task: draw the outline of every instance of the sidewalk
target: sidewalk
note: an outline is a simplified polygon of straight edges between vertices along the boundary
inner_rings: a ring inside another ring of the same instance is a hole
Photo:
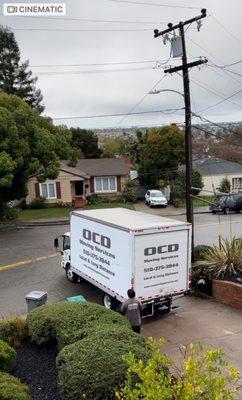
[[[164,216],[165,217],[182,215],[186,215],[186,208],[176,208],[170,205],[165,208],[158,207],[154,207],[150,208],[150,207],[144,204],[144,202],[139,202],[135,204],[134,205],[136,211],[137,211],[155,214],[156,215]],[[209,209],[208,206],[204,206],[206,207],[194,207],[194,214],[198,214],[209,213]]]

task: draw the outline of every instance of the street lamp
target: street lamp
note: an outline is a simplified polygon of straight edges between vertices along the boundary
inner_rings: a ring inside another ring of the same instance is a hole
[[[151,94],[158,94],[162,92],[168,92],[166,91],[171,92],[172,92],[176,93],[180,95],[184,98],[184,94],[176,90],[170,89],[155,90],[157,89],[153,90],[152,90],[148,93]]]

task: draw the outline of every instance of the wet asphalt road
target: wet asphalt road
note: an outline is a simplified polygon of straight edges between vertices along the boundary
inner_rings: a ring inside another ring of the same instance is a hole
[[[69,230],[68,225],[62,226],[39,227],[24,229],[9,229],[0,231],[0,318],[15,315],[25,315],[26,311],[25,295],[32,290],[42,290],[48,292],[48,302],[63,300],[67,297],[82,294],[87,300],[102,303],[102,292],[89,284],[73,284],[67,281],[64,270],[60,266],[60,256],[55,253],[53,246],[53,241],[55,237]],[[164,348],[168,355],[173,355],[179,359],[178,344],[184,344],[201,339],[206,345],[214,347],[222,347],[228,354],[229,361],[235,364],[242,370],[242,318],[241,311],[207,300],[198,299],[188,296],[178,299],[175,303],[178,307],[170,314],[157,319],[147,319],[143,321],[143,332],[144,336],[164,337],[168,340]],[[217,241],[218,229],[218,217],[210,214],[197,214],[195,218],[195,242],[210,244]],[[221,216],[221,228],[224,234],[242,236],[242,215],[232,215],[230,216]],[[184,216],[177,217],[183,221]],[[41,259],[49,255],[51,258]],[[20,266],[19,262],[24,262]]]

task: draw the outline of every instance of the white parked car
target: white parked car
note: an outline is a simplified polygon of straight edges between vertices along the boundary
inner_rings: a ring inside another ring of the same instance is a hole
[[[145,195],[145,203],[149,205],[150,207],[155,206],[161,206],[166,207],[167,205],[167,200],[163,193],[161,191],[157,190],[148,190]]]

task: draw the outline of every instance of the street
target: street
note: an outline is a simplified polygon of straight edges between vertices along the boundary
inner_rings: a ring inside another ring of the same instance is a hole
[[[60,255],[56,254],[53,245],[54,238],[69,230],[69,225],[62,226],[47,226],[19,229],[7,229],[0,232],[0,318],[15,315],[25,315],[26,311],[25,295],[32,290],[42,290],[48,292],[48,302],[63,300],[67,297],[81,294],[88,300],[102,304],[102,292],[88,283],[82,284],[73,284],[67,281],[64,270],[60,266]],[[158,319],[145,319],[143,323],[143,332],[144,336],[164,337],[168,340],[164,348],[168,355],[173,354],[179,359],[179,351],[175,351],[181,343],[185,344],[191,341],[201,340],[207,344],[216,347],[222,347],[228,353],[229,361],[233,362],[242,370],[242,341],[241,312],[209,300],[198,299],[188,296],[178,299],[175,303],[179,308],[174,309],[170,315],[163,316]],[[237,214],[216,216],[209,214],[195,214],[195,244],[210,244],[217,242],[218,232],[218,217],[221,221],[221,228],[223,235],[230,236],[230,225],[232,229],[232,235],[240,236],[242,231],[242,215]],[[180,215],[175,218],[184,220],[186,216]],[[158,212],[156,209],[149,212]]]

